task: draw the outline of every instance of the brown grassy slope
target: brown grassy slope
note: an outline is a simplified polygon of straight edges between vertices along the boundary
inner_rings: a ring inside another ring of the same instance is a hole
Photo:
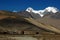
[[[13,31],[26,30],[34,30],[39,31],[40,29],[41,28],[36,27],[36,26],[31,24],[27,22],[26,23],[24,17],[22,17],[19,15],[15,13],[4,11],[0,11],[0,31]],[[41,30],[41,31],[42,31],[43,30]]]
[[[21,16],[15,13],[12,13],[12,12],[5,12],[5,11],[2,12],[0,14],[1,14],[0,17],[1,19],[0,19],[0,25],[2,29],[4,28],[4,30],[8,30],[8,29],[11,30],[11,29],[15,31],[15,30],[20,30],[21,29],[21,30],[29,29],[29,28],[32,29],[31,26],[33,27],[31,24],[35,25],[35,26],[38,26],[38,27],[48,31],[49,30],[49,31],[53,31],[53,32],[60,33],[60,31],[57,29],[51,26],[48,25],[44,25],[44,23],[42,24],[41,23],[33,20],[30,20],[30,17],[29,20],[28,20],[29,22],[27,22],[27,20],[25,19],[26,17]],[[24,21],[26,20],[26,22],[24,23]],[[2,28],[2,26],[4,27]],[[28,23],[31,23],[31,24]],[[22,26],[24,26],[22,27]],[[19,28],[19,27],[21,27]],[[7,28],[5,29],[5,28]],[[20,13],[21,14],[21,13]],[[25,14],[25,13],[24,14]],[[29,20],[30,20],[30,21]],[[36,28],[35,29],[36,29]]]
[[[53,26],[58,29],[60,29],[60,19],[51,18],[48,16],[49,17],[40,18],[42,19],[37,19],[39,22],[49,25]]]
[[[25,18],[27,21],[37,26],[46,30],[47,30],[58,33],[60,34],[60,30],[56,28],[53,26],[42,23],[35,20],[31,18]]]

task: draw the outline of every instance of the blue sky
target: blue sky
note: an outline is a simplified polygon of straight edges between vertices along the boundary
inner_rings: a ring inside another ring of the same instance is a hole
[[[49,6],[58,7],[56,8],[60,9],[60,0],[0,0],[0,10],[6,10],[13,11],[14,10],[19,11],[24,10],[29,7],[31,7],[36,10],[37,10],[43,9]]]

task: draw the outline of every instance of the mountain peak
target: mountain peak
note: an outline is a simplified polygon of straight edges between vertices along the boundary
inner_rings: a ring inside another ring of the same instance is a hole
[[[48,7],[42,10],[34,10],[34,9],[30,7],[26,9],[27,12],[32,13],[38,14],[42,17],[46,14],[51,13],[55,13],[60,11],[56,8],[54,7]]]
[[[44,9],[48,11],[48,12],[52,12],[55,13],[59,11],[57,8],[53,7],[48,7]]]

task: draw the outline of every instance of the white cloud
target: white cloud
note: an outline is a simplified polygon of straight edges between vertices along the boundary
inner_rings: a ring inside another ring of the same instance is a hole
[[[15,10],[13,10],[13,12],[18,12]]]

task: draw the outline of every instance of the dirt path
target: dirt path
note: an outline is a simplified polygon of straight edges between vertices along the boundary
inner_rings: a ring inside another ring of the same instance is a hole
[[[37,40],[37,38],[31,37],[11,37],[12,39],[19,40]]]

